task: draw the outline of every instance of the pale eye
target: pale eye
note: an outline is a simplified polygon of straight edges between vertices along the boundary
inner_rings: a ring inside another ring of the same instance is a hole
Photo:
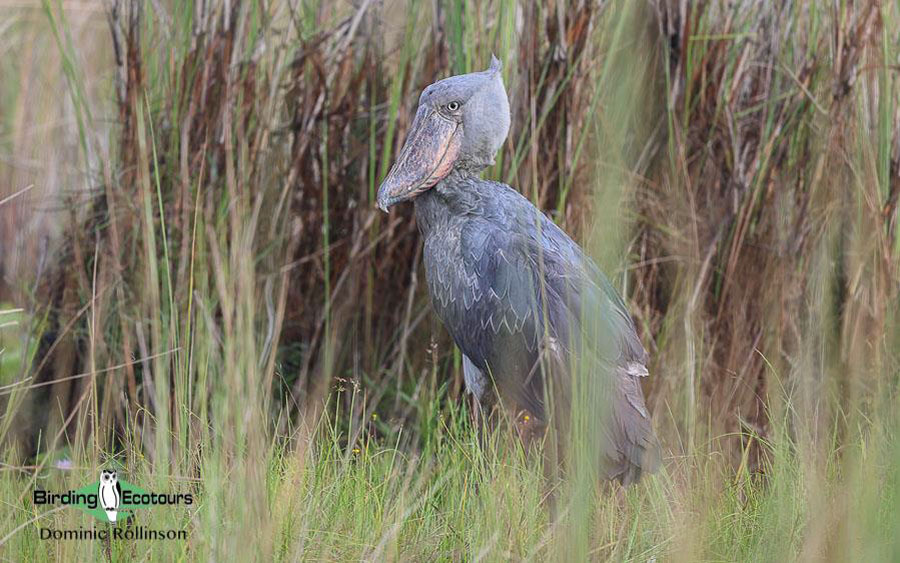
[[[459,102],[453,101],[447,104],[447,109],[452,112],[454,112],[458,110],[460,106]]]

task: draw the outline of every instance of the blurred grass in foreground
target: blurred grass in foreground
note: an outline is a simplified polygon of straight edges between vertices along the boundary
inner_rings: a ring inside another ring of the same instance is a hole
[[[817,3],[616,3],[546,7],[508,2],[387,3],[382,13],[370,5],[254,4],[112,3],[110,17],[114,62],[111,90],[119,127],[106,139],[88,95],[78,46],[62,4],[47,0],[42,7],[58,50],[84,172],[96,188],[90,205],[73,213],[46,273],[13,292],[14,305],[29,310],[17,367],[2,357],[4,403],[1,549],[13,559],[381,559],[894,560],[900,557],[900,449],[897,439],[897,292],[900,123],[897,105],[900,4],[870,2],[822,8]],[[380,216],[369,203],[402,138],[419,90],[439,76],[482,68],[493,51],[503,58],[515,124],[509,142],[489,176],[509,181],[585,240],[628,297],[654,358],[649,392],[666,450],[665,469],[619,496],[580,474],[561,494],[555,519],[542,504],[541,468],[517,447],[503,421],[480,437],[460,396],[459,358],[428,316],[411,210]],[[48,513],[30,504],[35,486],[65,491],[96,479],[99,466],[116,465],[130,482],[160,491],[193,491],[200,502],[194,509],[156,507],[138,516],[142,525],[188,530],[188,542],[59,542],[38,540],[38,527],[99,527],[74,509]]]

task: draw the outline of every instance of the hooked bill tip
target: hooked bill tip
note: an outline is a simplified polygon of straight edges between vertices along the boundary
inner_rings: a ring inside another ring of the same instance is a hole
[[[394,198],[387,196],[383,195],[377,198],[376,203],[376,207],[385,213],[388,213],[390,208],[394,202]]]

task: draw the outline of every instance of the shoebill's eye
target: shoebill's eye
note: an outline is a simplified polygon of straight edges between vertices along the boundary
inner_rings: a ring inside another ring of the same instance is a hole
[[[459,102],[453,101],[447,104],[447,109],[452,112],[454,112],[458,110],[460,106]]]

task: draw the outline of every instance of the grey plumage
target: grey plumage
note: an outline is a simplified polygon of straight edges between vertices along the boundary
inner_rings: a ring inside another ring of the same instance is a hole
[[[488,392],[489,392],[491,383],[482,370],[477,367],[468,356],[463,355],[463,372],[466,389],[472,395],[480,402],[484,401]]]
[[[464,378],[469,391],[482,401],[495,385],[501,400],[527,410],[544,423],[550,418],[548,406],[552,401],[555,430],[566,428],[570,408],[582,396],[573,396],[572,377],[585,379],[577,387],[593,398],[587,407],[596,413],[603,468],[607,475],[627,484],[658,465],[659,454],[638,378],[647,375],[647,356],[623,300],[593,261],[567,235],[517,191],[504,184],[479,179],[478,172],[491,163],[509,128],[509,110],[496,59],[487,71],[445,79],[427,87],[402,154],[379,191],[379,205],[385,209],[401,201],[414,200],[417,221],[424,240],[424,261],[433,308],[463,353]],[[609,398],[608,405],[594,404]]]

